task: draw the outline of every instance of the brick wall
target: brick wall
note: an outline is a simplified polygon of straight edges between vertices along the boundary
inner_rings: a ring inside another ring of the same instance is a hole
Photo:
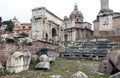
[[[0,62],[4,62],[3,63],[7,60],[7,57],[12,53],[16,51],[24,52],[22,51],[27,50],[29,50],[33,56],[33,54],[34,54],[42,48],[55,48],[57,53],[58,51],[59,53],[60,47],[58,44],[47,43],[47,42],[36,41],[32,43],[34,44],[30,46],[27,45],[23,46],[22,45],[18,46],[17,47],[14,43],[12,44],[0,43]]]

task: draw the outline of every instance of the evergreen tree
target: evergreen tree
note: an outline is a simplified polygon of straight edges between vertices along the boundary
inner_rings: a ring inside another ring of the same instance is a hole
[[[10,20],[8,21],[3,21],[2,23],[3,25],[7,25],[6,30],[8,32],[12,32],[14,25],[14,23]]]
[[[2,25],[2,18],[0,16],[0,28]]]

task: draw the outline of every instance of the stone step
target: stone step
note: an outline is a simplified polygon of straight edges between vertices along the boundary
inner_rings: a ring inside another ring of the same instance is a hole
[[[106,40],[91,41],[82,40],[84,41],[77,41],[70,44],[68,44],[70,45],[66,47],[61,50],[61,54],[63,57],[65,53],[65,56],[69,55],[67,56],[71,55],[76,56],[80,56],[81,54],[86,55],[88,56],[92,54],[94,56],[99,56],[97,57],[102,56],[106,56],[107,53],[112,49],[116,47],[120,47],[120,44],[119,44]]]

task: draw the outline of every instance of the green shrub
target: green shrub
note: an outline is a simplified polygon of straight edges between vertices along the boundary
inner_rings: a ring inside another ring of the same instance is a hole
[[[11,73],[9,71],[5,70],[3,75],[6,76],[6,75],[10,75]]]
[[[34,61],[35,62],[31,61],[29,69],[31,70],[34,69],[38,62]]]

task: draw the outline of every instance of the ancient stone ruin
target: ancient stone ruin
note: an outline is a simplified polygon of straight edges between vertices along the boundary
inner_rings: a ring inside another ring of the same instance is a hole
[[[117,49],[114,49],[106,55],[106,56],[105,60],[102,61],[99,66],[98,71],[102,72],[103,73],[111,73],[109,74],[113,73],[112,74],[116,73],[120,71],[120,49],[119,48],[115,48]]]
[[[49,59],[47,55],[44,54],[40,56],[39,59],[40,62],[34,67],[37,69],[50,69],[50,63]]]
[[[6,69],[11,73],[18,73],[24,70],[28,70],[29,68],[30,61],[31,59],[31,55],[29,51],[21,52],[15,51],[17,52],[15,52],[8,57],[6,65]]]
[[[51,76],[49,77],[51,78],[64,78],[60,75],[53,75]]]
[[[108,52],[112,49],[116,47],[119,47],[120,45],[111,41],[110,41],[106,39],[95,39],[91,40],[79,40],[75,42],[68,44],[68,46],[64,46],[66,47],[61,49],[60,57],[64,58],[73,59],[89,59],[96,60],[100,60],[104,59]]]
[[[70,78],[88,78],[88,76],[84,73],[80,71],[76,72],[78,73],[73,74]]]
[[[36,54],[39,56],[43,55],[44,54],[48,56],[49,61],[54,61],[56,59],[57,55],[57,52],[56,54],[55,49],[51,48],[43,48],[39,50]]]
[[[108,78],[120,78],[120,72],[117,73],[112,75]]]

